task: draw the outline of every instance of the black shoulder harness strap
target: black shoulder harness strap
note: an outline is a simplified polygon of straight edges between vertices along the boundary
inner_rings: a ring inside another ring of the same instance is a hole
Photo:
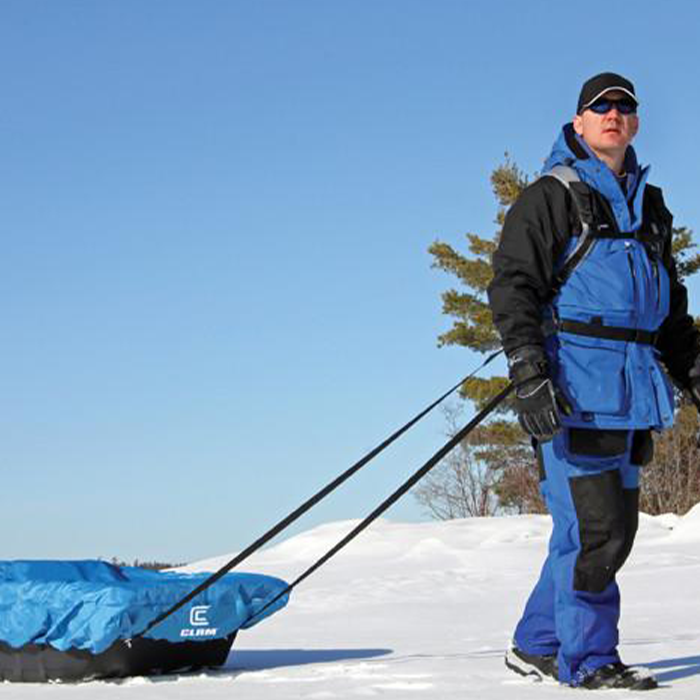
[[[542,175],[557,179],[569,192],[581,226],[578,243],[561,265],[554,276],[549,298],[556,296],[563,285],[592,249],[597,239],[606,238],[629,239],[636,240],[642,243],[651,259],[661,260],[668,266],[667,258],[671,251],[672,219],[665,207],[660,189],[646,185],[644,196],[643,221],[640,229],[634,232],[620,232],[617,225],[609,223],[609,217],[602,216],[595,202],[595,198],[584,194],[591,189],[581,181],[575,168],[565,165],[558,165]]]
[[[564,261],[554,276],[549,299],[555,297],[565,282],[590,251],[594,244],[597,237],[600,237],[600,227],[592,215],[590,207],[582,199],[581,195],[572,184],[581,182],[578,174],[574,168],[564,165],[557,165],[542,175],[555,178],[564,185],[570,194],[581,225],[581,231],[577,245]]]
[[[661,260],[665,266],[669,269],[672,254],[673,218],[670,212],[666,208],[661,190],[653,185],[647,185],[645,189],[644,208],[644,220],[650,225],[644,226],[636,238],[645,246],[649,255]]]

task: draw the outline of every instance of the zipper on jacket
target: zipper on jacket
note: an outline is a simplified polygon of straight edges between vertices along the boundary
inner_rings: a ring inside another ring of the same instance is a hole
[[[619,233],[620,229],[611,204],[605,196],[601,196],[597,199],[601,204],[607,215],[608,221],[612,223],[613,231]]]
[[[638,311],[637,306],[637,289],[636,276],[633,253],[630,249],[630,244],[625,243],[625,247],[627,250],[627,254],[631,277],[633,289],[633,300],[635,311]]]

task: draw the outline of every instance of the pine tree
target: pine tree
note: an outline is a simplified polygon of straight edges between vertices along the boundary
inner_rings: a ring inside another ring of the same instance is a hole
[[[491,186],[498,205],[496,221],[498,228],[490,240],[467,232],[467,253],[461,253],[445,242],[436,241],[429,248],[435,267],[455,276],[461,285],[459,290],[451,288],[442,294],[442,312],[453,319],[452,327],[438,337],[438,345],[459,345],[480,353],[492,352],[500,346],[500,339],[494,327],[485,292],[493,276],[491,257],[498,244],[506,212],[529,182],[529,177],[505,154],[505,161],[491,173]],[[539,496],[538,471],[527,436],[513,418],[513,401],[502,404],[498,418],[478,428],[470,437],[469,464],[476,463],[490,471],[489,487],[497,497],[501,508],[516,512],[544,512],[544,506]],[[700,271],[700,254],[693,254],[692,231],[685,227],[674,228],[673,248],[681,280]],[[487,379],[475,378],[465,382],[461,390],[462,398],[473,402],[480,408],[508,382],[506,377],[496,376]],[[673,445],[688,447],[687,433],[693,420],[686,417],[672,430],[681,431],[682,435],[669,434],[661,447],[658,458],[678,472],[678,463],[690,465],[688,460],[680,460],[673,450]],[[659,497],[658,478],[648,478],[642,483],[642,501],[651,512],[682,501],[686,510],[688,501],[668,495],[664,498]],[[700,499],[700,477],[688,472],[689,466],[677,482],[697,484],[697,492]],[[679,395],[682,413],[693,410],[684,404]],[[441,476],[438,470],[432,478],[440,480]],[[649,491],[653,487],[654,493],[645,493],[645,481]],[[429,479],[425,489],[435,486]]]

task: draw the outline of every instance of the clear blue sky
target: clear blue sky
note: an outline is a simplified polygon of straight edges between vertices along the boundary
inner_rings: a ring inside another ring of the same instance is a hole
[[[189,0],[0,0],[0,178],[1,516],[5,531],[0,558],[155,557],[184,562],[239,549],[472,368],[477,358],[461,348],[437,349],[436,336],[451,324],[441,313],[440,292],[452,285],[451,278],[431,268],[427,246],[438,237],[463,249],[467,230],[490,236],[496,209],[487,178],[506,152],[529,174],[538,170],[560,128],[573,111],[581,81],[602,70],[618,70],[634,79],[643,107],[637,149],[642,162],[652,164],[651,180],[663,187],[678,222],[700,230],[700,164],[696,146],[700,18],[695,2],[605,2],[397,0]],[[444,441],[444,418],[439,415],[298,526],[361,516],[427,458]],[[410,496],[390,513],[397,520],[422,517]]]

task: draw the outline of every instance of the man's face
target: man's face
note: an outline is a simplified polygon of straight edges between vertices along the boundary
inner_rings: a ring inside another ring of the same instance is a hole
[[[573,124],[576,133],[580,135],[597,155],[613,156],[624,152],[637,133],[639,125],[639,117],[635,114],[623,115],[615,108],[604,114],[598,114],[587,108],[583,113],[574,117]],[[604,97],[614,100],[623,99],[629,97],[624,93],[617,90],[612,90],[604,93]]]

